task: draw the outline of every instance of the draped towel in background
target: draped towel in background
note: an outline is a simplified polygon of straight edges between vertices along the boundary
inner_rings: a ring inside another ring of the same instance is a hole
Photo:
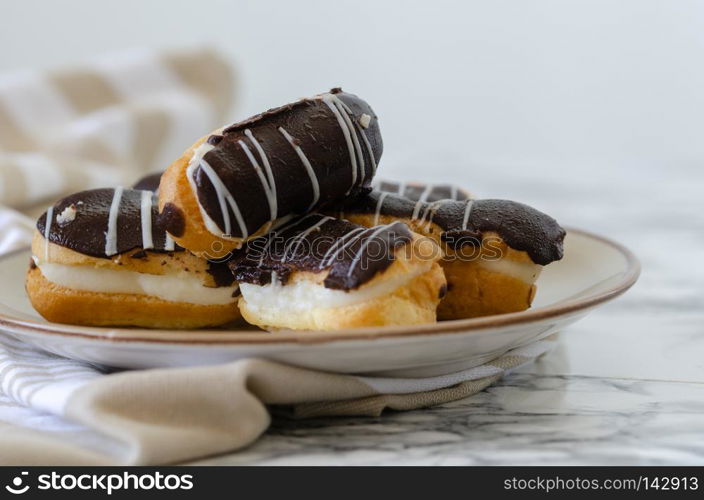
[[[45,72],[27,71],[0,76],[0,205],[31,212],[60,197],[79,190],[133,182],[141,173],[165,168],[201,135],[222,124],[230,110],[234,93],[234,73],[227,61],[212,49],[161,53],[135,51],[104,57],[82,67]]]

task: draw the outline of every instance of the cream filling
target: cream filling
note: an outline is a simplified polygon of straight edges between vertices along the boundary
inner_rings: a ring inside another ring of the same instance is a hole
[[[478,260],[480,266],[490,271],[506,275],[517,279],[529,284],[535,283],[542,269],[541,265],[530,263],[525,263],[517,262],[505,259],[497,260]]]
[[[346,291],[327,288],[321,283],[309,281],[298,281],[283,285],[273,276],[271,283],[264,285],[240,283],[240,290],[248,308],[254,312],[272,310],[293,314],[318,308],[325,309],[341,307],[369,301],[388,295],[407,284],[416,277],[429,270],[432,263],[412,274],[401,275],[375,283],[366,284],[355,290]]]
[[[70,289],[101,293],[119,293],[152,296],[169,302],[181,302],[198,305],[223,305],[233,303],[237,300],[232,294],[237,290],[237,285],[213,288],[204,286],[198,278],[186,275],[154,275],[125,270],[103,269],[84,266],[66,265],[41,261],[38,257],[33,257],[36,264],[46,279],[51,282]]]

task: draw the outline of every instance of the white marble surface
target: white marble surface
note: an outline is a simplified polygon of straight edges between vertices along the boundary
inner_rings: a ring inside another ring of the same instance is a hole
[[[204,460],[200,464],[357,465],[376,464],[593,464],[704,464],[704,267],[700,264],[704,246],[704,173],[696,166],[652,168],[645,162],[642,167],[593,166],[540,169],[533,166],[445,169],[444,179],[455,179],[485,196],[511,198],[527,202],[556,216],[563,224],[592,230],[622,241],[636,252],[643,264],[642,278],[630,292],[563,332],[559,349],[532,366],[519,370],[486,391],[468,399],[430,409],[401,413],[388,413],[379,418],[340,418],[294,421],[277,418],[262,439],[244,451]],[[389,166],[389,172],[431,180],[426,169],[416,166]]]

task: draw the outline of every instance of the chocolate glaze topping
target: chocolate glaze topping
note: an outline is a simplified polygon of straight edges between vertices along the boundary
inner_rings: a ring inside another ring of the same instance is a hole
[[[212,277],[216,287],[229,287],[236,281],[226,262],[221,262],[209,261],[207,271]]]
[[[370,106],[357,96],[334,89],[330,92],[272,109],[226,128],[219,134],[211,136],[203,148],[202,158],[195,158],[189,169],[199,204],[222,234],[245,238],[270,221],[287,216],[304,213],[339,202],[349,194],[368,190],[383,149],[377,118]]]
[[[375,190],[368,194],[361,195],[348,201],[332,213],[339,214],[342,218],[346,214],[375,214],[435,223],[444,231],[440,238],[450,245],[456,247],[466,244],[478,244],[481,240],[483,233],[496,232],[511,248],[526,252],[536,264],[545,265],[562,258],[565,232],[559,224],[551,217],[526,205],[514,201],[492,199],[459,201],[451,200],[440,200],[432,202],[416,201],[390,193],[384,193]]]
[[[96,189],[73,194],[59,201],[52,208],[52,217],[48,235],[51,242],[89,256],[101,258],[108,258],[138,249],[129,257],[139,259],[146,258],[150,252],[157,253],[178,252],[185,251],[167,238],[162,217],[158,215],[156,197],[149,191],[149,201],[145,200],[143,193],[148,191],[126,189],[120,194],[115,219],[114,231],[115,253],[106,254],[108,235],[112,233],[109,227],[111,207],[117,198],[115,189]],[[209,262],[207,272],[212,276],[216,286],[231,286],[234,282],[234,277],[225,263]],[[37,220],[37,229],[42,235],[46,234],[46,212]],[[152,248],[145,249],[142,238],[143,231],[150,229]],[[151,213],[150,226],[144,223],[141,216],[143,208]],[[76,215],[70,220],[59,217],[67,208]]]
[[[165,205],[160,215],[160,221],[164,226],[169,228],[169,233],[176,237],[179,237],[183,235],[185,228],[185,217],[182,210],[172,203],[168,202]]]
[[[89,256],[101,258],[107,258],[136,249],[145,248],[142,239],[143,223],[141,215],[144,191],[125,189],[116,201],[116,189],[105,188],[85,191],[73,194],[59,201],[53,205],[51,225],[47,236],[51,242]],[[158,215],[156,197],[149,193],[150,200],[149,205],[152,245],[149,251],[162,252],[174,250],[183,251],[179,246],[171,247],[166,235],[166,231]],[[59,217],[68,206],[75,210],[75,219],[62,223]],[[42,235],[46,234],[46,212],[37,220],[37,229]],[[119,203],[115,218],[114,231],[109,229],[111,206],[115,203]],[[114,236],[114,252],[107,252],[109,234]]]
[[[380,191],[392,193],[417,201],[421,200],[430,202],[445,199],[460,200],[466,200],[470,198],[469,193],[463,189],[451,184],[402,183],[402,182],[383,180],[379,181],[375,180],[373,183],[374,188]]]
[[[367,228],[342,220],[317,214],[311,214],[295,220],[265,236],[251,240],[235,254],[229,264],[236,281],[263,285],[271,283],[273,276],[285,285],[292,273],[298,271],[321,272],[330,270],[323,283],[326,288],[345,290],[354,289],[369,281],[378,273],[389,267],[394,260],[395,250],[412,241],[412,234],[405,224],[397,222],[384,226]]]
[[[140,179],[133,185],[133,189],[142,190],[146,190],[154,192],[158,190],[161,178],[163,171],[158,173],[150,174]]]

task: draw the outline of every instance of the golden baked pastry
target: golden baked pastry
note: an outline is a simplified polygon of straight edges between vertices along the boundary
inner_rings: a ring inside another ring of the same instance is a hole
[[[206,261],[177,246],[168,236],[159,220],[155,205],[156,201],[151,192],[118,188],[86,191],[74,194],[58,202],[39,218],[32,245],[33,255],[26,281],[27,292],[34,308],[49,321],[82,325],[115,325],[157,328],[194,328],[220,325],[239,319],[240,315],[236,305],[238,288],[225,264]]]
[[[535,283],[543,266],[562,258],[564,231],[553,218],[526,205],[506,200],[440,199],[430,200],[427,195],[431,190],[415,190],[416,199],[398,195],[391,185],[385,192],[377,190],[355,197],[332,209],[329,213],[367,227],[399,221],[407,224],[412,230],[435,240],[443,249],[444,257],[441,261],[448,283],[448,293],[438,307],[438,320],[459,319],[521,311],[530,307],[536,291]]]
[[[400,222],[367,229],[349,222],[318,214],[309,214],[264,237],[248,242],[229,264],[240,286],[241,294],[239,305],[243,316],[248,322],[267,329],[330,330],[361,327],[430,323],[436,321],[436,308],[446,288],[444,274],[437,262],[441,257],[441,251],[432,240],[413,233]]]

